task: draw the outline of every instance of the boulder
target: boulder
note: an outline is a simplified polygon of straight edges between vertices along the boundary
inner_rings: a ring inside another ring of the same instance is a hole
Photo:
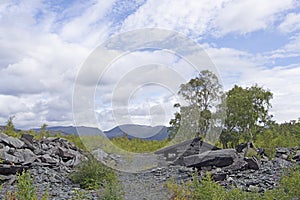
[[[300,151],[299,149],[293,157],[294,160],[299,161],[300,161]]]
[[[247,162],[242,158],[237,158],[239,159],[235,159],[232,165],[231,165],[225,168],[230,170],[233,171],[242,171],[248,169],[248,162]]]
[[[0,167],[0,174],[5,175],[16,174],[17,172],[19,173],[23,171],[24,168],[25,170],[25,167],[21,165],[15,165],[1,164]]]
[[[260,161],[255,157],[250,157],[252,158],[245,157],[244,159],[247,163],[248,164],[248,168],[251,169],[258,170],[260,167]]]
[[[242,153],[245,148],[247,148],[247,143],[241,143],[243,144],[239,144],[236,148],[236,150],[238,153]]]
[[[25,140],[29,142],[29,143],[33,143],[33,140],[34,136],[29,134],[22,134],[21,136],[21,140],[24,141]]]
[[[0,141],[1,141],[10,146],[16,148],[21,148],[24,144],[25,143],[17,138],[16,138],[9,136],[5,135],[7,134],[0,133]]]
[[[103,160],[107,159],[108,155],[106,152],[101,149],[97,149],[93,151],[92,150],[92,155],[97,159],[101,161],[105,161]]]
[[[27,149],[21,149],[17,150],[14,154],[14,156],[15,156],[21,160],[22,160],[23,165],[25,165],[33,163],[37,158],[37,157],[31,150]]]
[[[184,157],[183,161],[186,167],[194,167],[199,168],[207,166],[210,166],[223,167],[231,165],[236,157],[236,150],[234,149],[224,149],[220,150],[210,151],[207,152],[195,155]]]

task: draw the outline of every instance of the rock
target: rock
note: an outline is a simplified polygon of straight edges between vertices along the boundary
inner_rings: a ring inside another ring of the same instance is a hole
[[[257,186],[251,185],[248,187],[248,191],[251,192],[258,192],[259,190],[259,188]]]
[[[183,165],[183,158],[190,155],[198,154],[214,150],[219,150],[219,148],[208,143],[204,142],[199,138],[195,138],[195,139],[185,141],[181,143],[161,149],[155,152],[155,154],[162,155],[166,158],[166,161],[174,162],[174,164],[181,165]]]
[[[247,148],[247,143],[241,143],[243,144],[239,144],[236,148],[236,150],[238,153],[242,153],[245,148]]]
[[[0,141],[1,141],[10,146],[16,148],[21,148],[24,144],[24,142],[16,138],[9,136],[5,135],[7,134],[0,133]]]
[[[53,164],[57,164],[59,161],[56,159],[52,157],[48,154],[47,154],[40,156],[41,161],[46,163]]]
[[[232,171],[242,171],[248,169],[248,162],[247,162],[242,158],[237,158],[239,159],[235,159],[233,163],[234,164],[229,165],[231,166],[226,167],[226,169],[230,169]]]
[[[67,149],[62,147],[58,147],[58,149],[57,153],[59,157],[61,157],[64,162],[66,162],[74,158],[76,156],[70,152],[71,151]]]
[[[19,158],[15,156],[8,153],[10,151],[5,152],[7,151],[3,151],[1,148],[0,153],[0,158],[4,163],[9,164],[9,163],[11,164],[15,164],[19,163],[24,162],[24,159],[23,158]]]
[[[251,169],[258,170],[260,167],[260,162],[256,157],[252,157],[250,158],[246,157],[244,158],[248,165],[248,168]]]
[[[34,136],[29,134],[22,134],[21,136],[21,140],[23,141],[27,140],[26,141],[32,144],[33,142],[33,140]]]
[[[16,174],[17,172],[19,173],[23,171],[24,168],[25,170],[25,167],[20,165],[15,165],[1,164],[0,167],[0,174],[3,175],[7,175]]]
[[[216,181],[224,181],[225,180],[227,176],[226,173],[218,173],[213,175],[213,179]]]
[[[189,167],[193,167],[200,168],[204,166],[209,166],[224,167],[230,165],[234,162],[234,160],[236,157],[236,153],[235,149],[224,149],[222,150],[218,150],[206,152],[198,155],[193,155],[185,157],[184,158],[184,162],[185,166]]]
[[[33,163],[37,158],[37,157],[31,150],[27,149],[19,149],[21,150],[17,150],[14,154],[14,156],[15,156],[23,160],[23,164],[25,165]]]
[[[300,151],[299,149],[293,157],[294,160],[299,161],[300,161]]]
[[[276,157],[272,159],[273,164],[278,167],[281,168],[287,168],[291,166],[291,163],[290,162],[286,160],[281,158],[276,158]]]
[[[101,149],[97,149],[93,151],[92,150],[92,155],[97,159],[101,161],[104,161],[108,156],[108,154],[104,151]]]

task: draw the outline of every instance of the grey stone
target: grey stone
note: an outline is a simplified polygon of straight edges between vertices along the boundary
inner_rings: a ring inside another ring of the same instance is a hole
[[[300,151],[299,149],[293,157],[294,160],[299,161],[300,161]]]
[[[24,165],[32,163],[37,159],[37,157],[31,150],[27,149],[20,149],[18,150],[14,153],[14,157],[15,156],[23,160],[23,163]]]
[[[193,155],[185,157],[184,158],[184,162],[185,166],[191,167],[195,167],[197,168],[206,166],[210,166],[223,167],[230,165],[234,162],[234,160],[236,157],[236,153],[235,149],[224,149],[222,150],[218,150],[206,152],[198,155]]]
[[[57,164],[59,161],[56,159],[52,157],[48,154],[47,154],[40,156],[41,161],[46,163],[53,164]]]
[[[245,161],[248,163],[248,167],[249,169],[258,170],[260,167],[260,161],[255,157],[250,157],[252,158],[245,157]]]
[[[103,160],[107,159],[108,155],[106,152],[101,149],[97,149],[93,151],[92,150],[92,155],[97,159],[101,161],[105,161]]]
[[[10,154],[8,152],[4,151],[1,148],[0,153],[0,159],[5,163],[9,163],[14,164],[23,162],[25,160],[22,158],[20,158]]]
[[[9,136],[5,135],[7,134],[0,133],[0,141],[4,142],[5,143],[10,146],[14,147],[15,148],[21,148],[24,144],[24,142],[16,138]]]
[[[0,167],[0,174],[5,175],[16,174],[18,171],[19,173],[23,171],[24,168],[25,170],[25,167],[21,165],[15,165],[1,164]]]
[[[33,140],[34,136],[29,134],[22,134],[21,136],[21,140],[24,141],[26,140],[27,142],[32,143],[33,143]]]

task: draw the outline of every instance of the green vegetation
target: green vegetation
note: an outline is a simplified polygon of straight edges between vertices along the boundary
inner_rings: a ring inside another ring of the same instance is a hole
[[[71,180],[75,183],[79,183],[82,188],[91,190],[104,189],[104,193],[105,199],[117,200],[122,199],[121,195],[122,193],[122,189],[120,184],[118,181],[116,173],[114,171],[95,159],[90,157],[87,161],[83,161],[80,165],[76,170],[75,172],[70,175]]]
[[[270,121],[271,116],[268,113],[268,111],[271,106],[270,101],[272,97],[272,93],[256,85],[251,87],[243,88],[235,85],[234,88],[228,91],[225,96],[226,104],[226,117],[223,131],[220,140],[224,147],[228,148],[229,146],[234,147],[242,141],[253,141],[254,138]]]
[[[220,100],[222,93],[221,86],[217,77],[215,74],[207,70],[203,70],[205,71],[201,71],[197,77],[192,79],[187,83],[181,85],[178,94],[183,97],[186,101],[187,105],[181,105],[178,103],[173,106],[176,107],[180,107],[180,112],[175,112],[175,119],[171,119],[169,123],[171,127],[170,139],[174,138],[178,131],[180,127],[184,127],[185,131],[188,132],[195,133],[199,136],[205,137],[210,126],[211,125],[214,113],[213,113],[212,109],[217,108],[218,103]],[[186,127],[184,125],[187,123]]]
[[[10,192],[7,194],[5,199],[8,200],[37,200],[38,198],[37,193],[37,189],[33,184],[33,180],[30,175],[30,172],[26,172],[24,170],[21,174],[17,174],[17,192]],[[43,200],[48,200],[49,198],[49,189],[48,187],[44,194],[41,198]]]
[[[277,147],[300,147],[300,118],[297,123],[294,119],[291,122],[280,124],[273,123],[269,128],[265,128],[261,133],[257,134],[256,138],[255,139],[255,144],[259,147],[265,149],[265,153],[269,158],[273,158],[275,155],[276,150],[274,149]]]
[[[128,139],[128,137],[116,137],[111,140],[113,143],[114,144],[124,150],[131,152],[135,152],[139,153],[144,152],[153,152],[166,146],[169,142],[168,140],[159,141],[155,140],[145,140],[137,138],[132,139]]]
[[[199,180],[197,173],[193,174],[193,180],[180,184],[175,183],[174,180],[169,181],[166,185],[169,191],[172,196],[171,200],[187,200],[191,199],[220,200],[235,200],[239,199],[248,200],[289,200],[300,197],[300,188],[299,184],[300,180],[300,168],[293,168],[282,178],[278,187],[272,190],[269,190],[263,193],[253,192],[246,192],[241,189],[237,188],[233,188],[227,191],[226,188],[213,181],[210,174],[208,174]]]

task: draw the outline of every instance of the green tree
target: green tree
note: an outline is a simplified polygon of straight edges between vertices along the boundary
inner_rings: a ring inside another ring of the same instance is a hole
[[[237,137],[243,136],[245,141],[253,141],[254,137],[270,120],[272,116],[268,112],[271,105],[270,101],[273,96],[271,92],[260,87],[256,85],[251,87],[243,88],[236,85],[226,93],[226,115],[225,126],[222,134],[220,139],[223,146],[227,147],[228,142],[233,140],[238,141],[235,137],[234,139],[230,139],[234,134]]]
[[[181,85],[178,94],[183,97],[186,101],[186,105],[181,106],[178,104],[174,105],[180,107],[180,112],[175,113],[175,119],[171,119],[170,123],[171,127],[171,136],[174,137],[180,127],[184,126],[191,129],[186,131],[191,132],[196,132],[197,136],[201,136],[205,137],[208,130],[211,124],[212,117],[214,108],[220,103],[220,98],[222,94],[222,88],[216,75],[210,71],[206,70],[202,70],[197,77],[192,79],[187,83]],[[186,126],[184,125],[186,122]]]
[[[14,116],[10,116],[12,117],[9,117],[8,122],[7,120],[6,126],[3,132],[7,135],[15,137],[17,136],[17,134],[15,130],[15,128],[13,122]]]
[[[47,127],[48,125],[44,123],[41,127],[41,130],[39,134],[39,138],[38,136],[37,139],[42,139],[44,137],[49,137],[50,136],[50,132],[51,131],[47,130]]]

